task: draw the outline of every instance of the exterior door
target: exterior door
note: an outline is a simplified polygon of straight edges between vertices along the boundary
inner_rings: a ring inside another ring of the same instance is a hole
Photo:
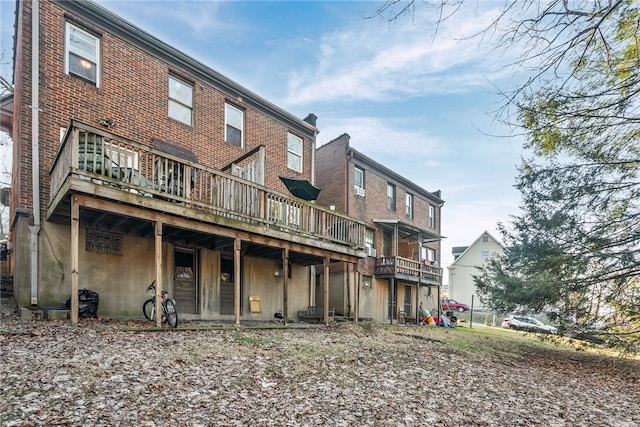
[[[391,231],[384,228],[383,233],[383,254],[385,257],[389,257],[393,255],[392,252],[393,246],[392,241],[393,243],[393,235]]]
[[[412,304],[411,297],[411,293],[412,287],[408,285],[404,285],[404,310],[406,314],[406,316],[410,316],[414,317],[415,313],[412,313],[411,308]]]
[[[197,251],[181,249],[174,250],[174,284],[173,297],[176,302],[178,312],[196,314],[198,311],[197,264]]]
[[[397,319],[397,284],[394,279],[390,279],[389,293],[388,298],[388,318]]]
[[[234,315],[234,280],[233,276],[234,268],[234,263],[232,259],[223,259],[221,261],[220,284],[220,295],[219,299],[220,303],[220,314],[227,315]]]

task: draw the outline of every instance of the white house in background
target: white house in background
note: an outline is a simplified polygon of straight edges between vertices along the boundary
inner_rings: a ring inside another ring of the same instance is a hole
[[[501,243],[485,230],[470,246],[464,247],[455,247],[451,250],[454,257],[453,263],[448,267],[449,273],[449,279],[448,294],[449,298],[453,299],[466,304],[471,305],[473,296],[473,304],[476,309],[483,306],[476,292],[473,276],[478,274],[478,268],[482,266],[488,258],[495,256],[499,256],[504,254],[504,248]]]

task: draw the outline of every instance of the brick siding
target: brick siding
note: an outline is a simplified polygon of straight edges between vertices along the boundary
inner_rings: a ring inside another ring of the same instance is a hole
[[[200,164],[219,169],[262,143],[266,146],[265,186],[287,193],[286,189],[279,179],[279,175],[293,176],[311,180],[311,164],[314,134],[302,125],[296,129],[269,113],[257,108],[248,96],[239,96],[200,78],[188,70],[162,60],[118,36],[113,29],[105,28],[63,9],[58,5],[45,0],[40,2],[40,161],[41,212],[44,216],[49,200],[49,169],[59,145],[59,129],[68,125],[70,118],[99,127],[100,118],[112,119],[116,126],[108,130],[151,147],[153,138],[159,138],[188,148],[196,154]],[[19,174],[14,180],[16,208],[31,210],[33,206],[31,192],[31,79],[30,62],[31,30],[30,1],[19,2],[26,12],[21,17],[16,64],[16,103],[20,105],[14,141],[20,159]],[[64,30],[67,21],[99,36],[101,43],[101,82],[100,88],[64,73]],[[171,73],[193,84],[193,126],[189,126],[168,117],[168,79]],[[229,102],[245,111],[245,148],[240,148],[224,142],[224,118],[225,102]],[[303,138],[303,172],[299,173],[287,168],[287,131]]]

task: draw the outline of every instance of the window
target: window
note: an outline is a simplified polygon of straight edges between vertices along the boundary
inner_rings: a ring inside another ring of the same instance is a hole
[[[375,230],[371,229],[372,228],[367,228],[365,231],[365,246],[372,249],[375,248]]]
[[[406,214],[407,218],[413,218],[413,195],[407,192],[406,197]]]
[[[244,111],[241,110],[229,104],[225,104],[225,141],[231,144],[242,148],[244,145]]]
[[[487,243],[489,242],[489,238],[488,235],[484,234],[482,237],[482,241],[483,243]]]
[[[168,84],[169,88],[168,90],[169,94],[168,113],[169,117],[191,126],[192,122],[193,92],[193,86],[172,76],[169,76]]]
[[[429,208],[429,227],[434,228],[436,227],[435,211],[435,207],[430,205]]]
[[[436,260],[436,251],[430,248],[422,247],[421,250],[421,254],[422,260],[424,260],[433,264]]]
[[[392,184],[388,183],[387,188],[387,206],[389,210],[395,211],[396,209],[396,187]]]
[[[302,172],[302,156],[303,140],[300,138],[288,132],[288,167],[298,172]]]
[[[429,262],[434,263],[436,262],[436,254],[435,250],[431,249],[432,248],[427,248],[427,256],[426,258]]]
[[[358,167],[354,167],[354,186],[358,188],[364,188],[364,170]]]
[[[371,276],[367,276],[363,275],[361,277],[362,287],[367,288],[371,288],[372,281],[372,277]]]
[[[79,78],[93,84],[98,87],[100,86],[100,39],[97,37],[69,23],[66,23],[65,32],[65,73]]]
[[[489,251],[482,251],[482,254],[481,255],[483,260],[487,260],[489,257]]]

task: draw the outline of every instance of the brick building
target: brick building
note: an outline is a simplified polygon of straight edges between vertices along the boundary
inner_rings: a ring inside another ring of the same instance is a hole
[[[76,323],[77,288],[88,288],[100,294],[100,316],[140,317],[147,283],[155,280],[175,297],[182,318],[218,318],[239,321],[250,314],[248,296],[259,295],[265,317],[280,309],[288,315],[314,304],[328,307],[328,281],[319,287],[320,296],[316,295],[315,270],[328,271],[331,262],[354,264],[365,255],[363,222],[290,194],[280,177],[290,177],[313,183],[316,118],[311,114],[303,121],[91,1],[24,0],[16,3],[13,134],[14,156],[11,209],[11,261],[14,274],[14,291],[18,306],[36,309],[56,305],[72,295],[72,322]]]
[[[317,185],[322,189],[318,202],[366,223],[365,240],[368,257],[357,264],[337,263],[331,269],[330,289],[331,305],[335,306],[337,313],[381,321],[397,319],[399,315],[414,319],[421,303],[429,311],[438,311],[440,287],[442,282],[441,253],[441,210],[444,203],[440,191],[430,192],[426,190],[351,147],[349,134],[345,134],[318,148],[316,152]]]

